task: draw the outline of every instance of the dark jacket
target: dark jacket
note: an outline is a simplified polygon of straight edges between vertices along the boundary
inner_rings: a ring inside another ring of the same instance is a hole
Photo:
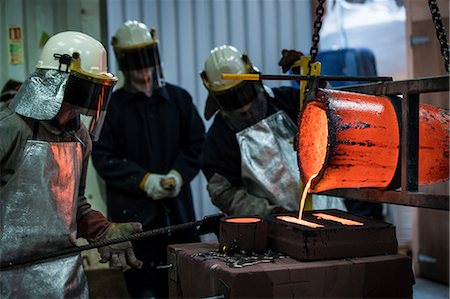
[[[207,133],[204,147],[202,155],[202,170],[208,182],[215,172],[225,177],[235,187],[243,187],[241,176],[241,156],[239,146],[234,132],[227,125],[219,113],[217,113],[213,123]],[[270,103],[267,115],[268,116],[274,113],[278,110],[283,110],[296,125],[298,121],[299,105],[299,94],[298,90],[290,87],[282,87],[278,88],[273,88],[274,98],[270,99]]]
[[[204,138],[204,125],[196,109],[188,92],[181,88],[167,83],[164,88],[156,90],[150,99],[141,93],[132,94],[121,88],[114,92],[109,103],[104,125],[99,140],[93,146],[92,157],[93,163],[100,176],[105,180],[107,188],[108,217],[117,222],[136,221],[143,223],[145,229],[153,228],[182,223],[195,220],[195,216],[189,183],[197,174],[200,168],[200,156]],[[144,176],[148,172],[159,174],[166,174],[172,169],[177,170],[182,176],[184,184],[179,195],[175,198],[169,198],[156,201],[148,197],[139,185]]]

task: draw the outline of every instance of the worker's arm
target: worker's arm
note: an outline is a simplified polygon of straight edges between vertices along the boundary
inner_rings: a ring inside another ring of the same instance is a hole
[[[237,188],[232,186],[226,178],[216,173],[212,176],[207,185],[207,189],[214,205],[218,207],[223,212],[231,216],[255,215],[264,216],[281,211],[279,206],[271,204],[267,198],[259,197],[249,193],[246,187]]]
[[[112,239],[121,238],[142,231],[142,226],[139,222],[116,223],[108,221],[100,212],[91,209],[89,212],[82,216],[78,223],[78,237],[82,237],[86,239],[90,242],[95,242]],[[136,258],[130,241],[120,243],[98,248],[101,258],[100,262],[102,263],[111,262],[111,267],[120,268],[125,271],[132,267],[140,269],[143,263]]]

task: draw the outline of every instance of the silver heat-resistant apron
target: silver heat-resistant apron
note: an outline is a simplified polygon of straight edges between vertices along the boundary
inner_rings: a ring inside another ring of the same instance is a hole
[[[288,210],[298,210],[299,181],[300,175],[297,164],[297,158],[293,143],[297,128],[296,126],[283,111],[278,111],[255,124],[235,134],[236,135],[241,154],[241,166],[243,183],[252,194],[259,196],[268,198],[272,204],[279,205]]]
[[[0,226],[1,230],[0,243],[1,253],[0,257],[2,261],[42,254],[73,246],[76,236],[76,218],[78,190],[82,164],[82,152],[80,144],[75,142],[51,143],[40,141],[29,140],[26,145],[23,162],[10,180],[0,191]],[[4,270],[0,271],[0,298],[88,298],[87,282],[83,271],[81,258],[78,253],[68,257],[48,261]]]
[[[297,159],[297,154],[294,148],[294,138],[297,133],[297,127],[283,111],[278,111],[257,123],[241,131],[236,134],[241,154],[241,164],[243,184],[247,187],[252,194],[263,197],[269,198],[271,203],[279,205],[288,210],[295,211],[299,209],[299,184],[300,176]],[[312,206],[313,210],[336,209],[347,211],[342,198],[331,196],[313,194]]]

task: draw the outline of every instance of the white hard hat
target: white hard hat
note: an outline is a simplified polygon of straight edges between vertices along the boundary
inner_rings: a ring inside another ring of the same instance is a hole
[[[125,87],[131,90],[135,90],[143,92],[148,96],[152,95],[154,90],[159,88],[165,85],[164,75],[159,52],[159,43],[155,28],[148,29],[146,25],[137,21],[126,21],[116,32],[112,39],[112,44],[120,70],[124,73],[126,80]],[[141,78],[149,78],[148,81],[135,80],[136,76],[131,73],[138,72]],[[142,74],[150,74],[150,76],[145,76]]]
[[[80,68],[85,72],[95,75],[110,75],[107,70],[107,54],[105,49],[101,43],[90,36],[80,32],[70,31],[65,31],[52,36],[46,43],[44,47],[40,58],[37,63],[36,68],[41,69],[53,69],[57,70],[68,71],[65,66],[61,65],[61,57],[68,54],[68,58],[72,58],[73,53],[78,52],[81,62]],[[70,65],[70,60],[67,64]]]
[[[205,68],[206,80],[205,85],[209,90],[216,91],[221,91],[226,90],[235,86],[243,82],[238,80],[222,80],[220,76],[224,73],[239,74],[250,73],[252,67],[245,63],[242,55],[235,47],[227,45],[222,46],[212,49],[205,63]]]
[[[258,81],[224,80],[220,76],[225,73],[236,74],[245,74],[256,73],[258,69],[254,68],[247,55],[240,53],[235,47],[228,45],[223,45],[212,49],[205,63],[205,68],[200,75],[204,85],[208,90],[209,95],[206,101],[204,115],[207,120],[219,109],[225,111],[230,111],[241,107],[249,103],[255,99],[263,88],[262,82]]]
[[[106,111],[108,102],[117,78],[107,70],[107,52],[101,43],[90,36],[80,32],[70,31],[65,31],[52,36],[45,45],[36,66],[37,70],[28,77],[11,104],[15,112],[21,115],[38,120],[49,120],[54,118],[61,109],[63,102],[68,104],[82,114],[93,116],[90,127],[93,138],[97,137],[100,131]]]
[[[133,21],[129,20],[124,23],[116,32],[112,40],[112,44],[115,49],[127,49],[143,47],[152,44],[157,43],[152,37],[149,30],[145,24],[137,21]]]

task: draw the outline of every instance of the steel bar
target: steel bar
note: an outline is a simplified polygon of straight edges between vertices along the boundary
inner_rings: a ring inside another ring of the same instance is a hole
[[[406,90],[409,94],[420,93],[424,93],[444,91],[449,91],[449,87],[450,75],[443,75],[441,76],[437,76],[406,80],[387,82],[372,83],[341,87],[336,89],[354,92],[376,95],[396,95],[403,94]]]
[[[222,79],[227,80],[247,80],[251,81],[264,80],[294,80],[301,81],[303,80],[308,81],[312,81],[318,78],[325,81],[347,81],[374,82],[387,81],[391,81],[394,79],[392,77],[356,76],[329,76],[325,75],[321,76],[295,75],[295,74],[288,75],[284,75],[258,74],[222,74]]]
[[[411,191],[418,191],[418,179],[419,133],[419,94],[408,94],[406,91],[403,96],[402,107],[402,117],[401,146],[400,150],[401,154],[401,182],[402,192]]]
[[[326,191],[319,194],[343,197],[349,199],[373,202],[377,202],[400,205],[416,207],[427,208],[442,210],[449,210],[449,195],[438,195],[419,192],[386,191],[374,189],[333,189],[335,190]]]
[[[65,248],[57,251],[44,254],[27,257],[24,257],[13,260],[0,262],[0,271],[21,265],[39,262],[52,259],[65,257],[87,250],[120,243],[127,241],[132,241],[155,236],[198,226],[207,221],[214,222],[212,221],[217,221],[217,226],[220,218],[224,216],[223,214],[214,214],[216,215],[205,216],[204,219],[166,227],[146,231],[119,238],[112,239],[90,243],[90,244]]]

